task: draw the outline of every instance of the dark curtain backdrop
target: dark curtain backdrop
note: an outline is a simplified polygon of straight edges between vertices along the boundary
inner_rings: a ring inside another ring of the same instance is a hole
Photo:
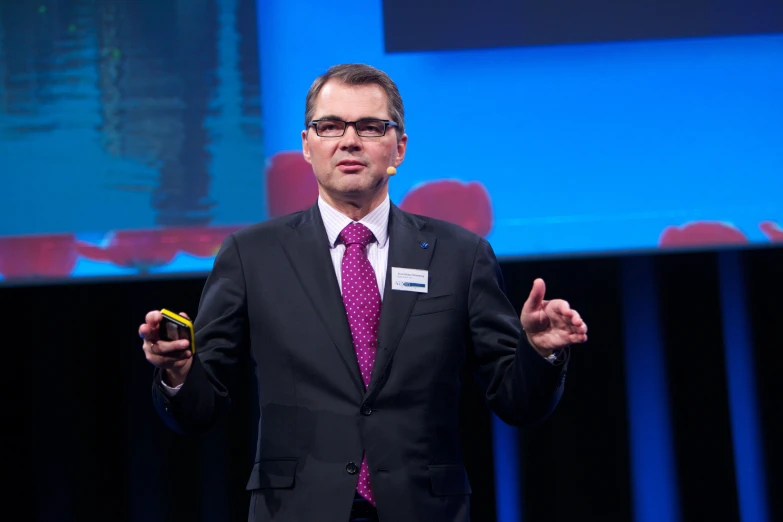
[[[549,296],[565,297],[590,323],[590,342],[574,350],[565,395],[553,416],[538,427],[518,431],[520,483],[512,485],[520,496],[525,521],[628,521],[634,519],[626,368],[627,299],[652,287],[667,376],[666,382],[681,520],[740,520],[723,342],[719,268],[720,256],[736,256],[744,283],[738,302],[746,300],[758,398],[770,520],[783,520],[783,505],[773,492],[780,491],[783,456],[779,442],[783,437],[778,418],[782,396],[778,382],[783,344],[783,248],[721,253],[690,253],[503,263],[509,297],[519,310],[534,277],[545,277]],[[195,314],[204,278],[136,281],[78,282],[58,286],[0,287],[0,303],[12,313],[4,328],[2,448],[6,473],[3,520],[90,520],[183,522],[245,520],[248,500],[244,487],[251,464],[256,414],[251,382],[234,394],[234,408],[221,425],[202,438],[184,438],[166,430],[151,404],[151,368],[144,360],[137,328],[147,310],[164,307]],[[473,491],[474,520],[495,521],[495,483],[493,471],[492,420],[472,382],[464,387],[462,434]],[[648,269],[632,272],[643,280],[622,277],[629,264],[640,264]]]

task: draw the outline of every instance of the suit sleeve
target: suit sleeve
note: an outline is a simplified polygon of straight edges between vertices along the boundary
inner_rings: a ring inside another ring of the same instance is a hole
[[[568,359],[558,364],[553,364],[545,359],[528,344],[527,338],[523,333],[519,317],[503,290],[503,282],[499,264],[489,244],[481,238],[476,251],[472,271],[468,301],[472,351],[471,356],[477,380],[484,391],[487,405],[499,418],[508,424],[518,426],[534,424],[544,420],[554,409],[562,394]]]
[[[229,389],[237,374],[237,368],[247,351],[247,310],[244,272],[235,239],[230,235],[223,243],[204,287],[195,324],[196,353],[189,374],[177,394],[170,398],[163,392],[161,383],[162,371],[157,368],[153,381],[153,401],[159,414],[170,428],[181,434],[195,434],[203,432],[210,428],[230,403]]]

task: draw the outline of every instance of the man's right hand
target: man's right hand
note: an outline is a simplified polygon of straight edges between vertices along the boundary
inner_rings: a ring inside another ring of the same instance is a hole
[[[139,336],[144,340],[142,346],[147,360],[155,366],[163,370],[163,380],[169,387],[175,387],[184,383],[192,364],[192,356],[189,346],[189,340],[180,340],[168,342],[159,339],[159,329],[162,318],[161,312],[156,310],[148,313],[143,324],[139,328]],[[186,313],[179,313],[184,317],[189,318]]]

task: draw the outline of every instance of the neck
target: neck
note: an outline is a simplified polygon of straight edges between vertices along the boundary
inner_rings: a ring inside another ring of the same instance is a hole
[[[334,197],[321,190],[320,193],[321,197],[331,206],[354,221],[359,221],[382,204],[387,194],[384,190],[370,197],[361,198],[361,197],[352,198],[348,196]]]

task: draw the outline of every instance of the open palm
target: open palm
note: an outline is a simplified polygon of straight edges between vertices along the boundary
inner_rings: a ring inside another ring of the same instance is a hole
[[[562,349],[572,344],[582,343],[587,341],[587,326],[577,311],[572,309],[567,301],[560,299],[544,300],[546,289],[544,281],[540,278],[535,280],[529,296],[523,306],[520,316],[520,320],[531,344],[540,352],[545,355],[554,350]]]

